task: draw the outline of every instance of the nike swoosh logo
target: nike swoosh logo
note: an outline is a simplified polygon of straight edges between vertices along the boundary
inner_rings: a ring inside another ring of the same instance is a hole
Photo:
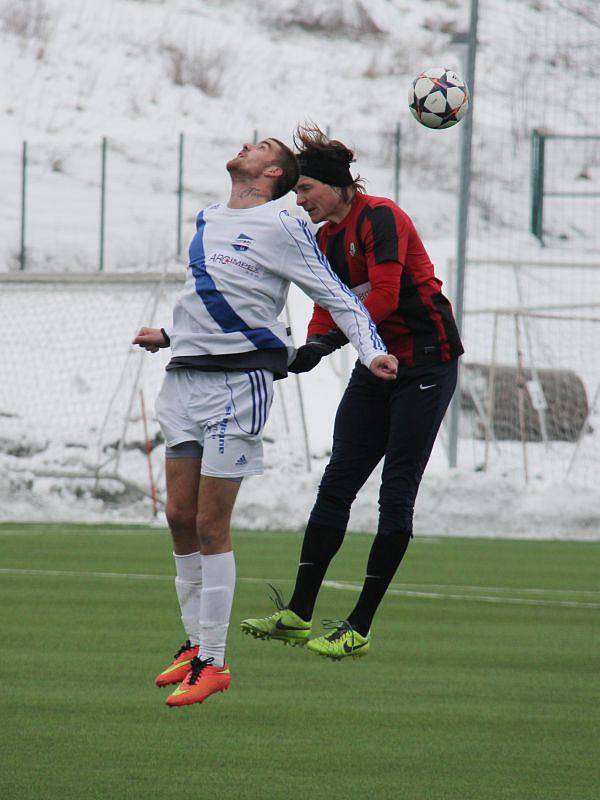
[[[191,690],[187,689],[182,689],[178,687],[178,688],[173,691],[172,694],[174,696],[179,696],[189,692]]]
[[[419,390],[424,390],[435,387],[436,385],[437,384],[427,385],[420,384],[419,388],[421,389]]]
[[[298,627],[288,626],[284,624],[278,619],[274,627],[278,630],[287,631],[303,631],[307,629],[303,627]]]
[[[349,654],[355,651],[364,647],[368,644],[368,641],[355,646],[350,646],[346,643],[345,642],[343,646],[344,652],[345,652]]]
[[[162,674],[165,675],[171,673],[171,672],[191,663],[191,659],[187,660],[176,663],[171,665],[166,669],[164,670]]]

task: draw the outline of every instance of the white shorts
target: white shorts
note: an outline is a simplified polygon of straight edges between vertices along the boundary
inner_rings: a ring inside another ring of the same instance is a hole
[[[263,474],[262,434],[273,399],[273,372],[262,370],[210,372],[183,368],[168,371],[157,399],[155,409],[167,446],[173,447],[184,442],[195,441],[203,448],[201,474],[215,477],[234,478]]]

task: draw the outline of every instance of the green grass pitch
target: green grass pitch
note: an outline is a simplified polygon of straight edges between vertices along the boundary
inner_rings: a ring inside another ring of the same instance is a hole
[[[0,525],[0,570],[2,694],[0,796],[5,800],[162,800],[187,797],[220,800],[293,800],[297,798],[364,798],[410,800],[592,800],[598,797],[600,545],[593,543],[441,539],[415,539],[376,620],[372,650],[365,660],[324,661],[306,651],[242,636],[237,624],[244,616],[271,613],[265,582],[270,579],[288,596],[301,544],[298,534],[236,532],[238,583],[227,651],[233,675],[231,690],[190,708],[170,709],[164,705],[165,691],[154,687],[153,680],[183,639],[173,585],[169,540],[166,532],[136,527],[7,524]],[[321,592],[315,618],[345,616],[354,605],[370,542],[368,536],[348,536]]]

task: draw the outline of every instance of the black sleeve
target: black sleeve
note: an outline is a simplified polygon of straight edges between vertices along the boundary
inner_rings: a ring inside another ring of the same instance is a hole
[[[307,339],[307,343],[317,339],[322,347],[327,348],[327,352],[323,354],[327,355],[347,344],[349,340],[341,330],[334,328],[326,334],[310,337]]]
[[[306,372],[316,367],[322,358],[329,355],[349,341],[339,329],[334,329],[323,335],[316,335],[308,337],[307,343],[296,350],[296,356],[288,368],[288,372],[297,373]]]

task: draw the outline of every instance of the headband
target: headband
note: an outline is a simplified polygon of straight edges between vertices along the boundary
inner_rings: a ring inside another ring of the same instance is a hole
[[[329,185],[339,187],[344,187],[352,185],[354,181],[349,168],[351,157],[349,151],[345,150],[336,152],[306,151],[297,155],[301,175],[312,178]]]

